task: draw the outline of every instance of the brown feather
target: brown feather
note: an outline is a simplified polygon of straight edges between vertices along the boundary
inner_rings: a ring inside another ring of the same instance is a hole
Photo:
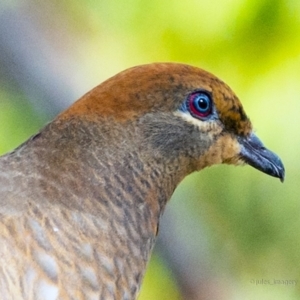
[[[136,298],[156,238],[160,216],[177,185],[184,177],[192,172],[216,163],[228,163],[237,164],[240,150],[236,135],[248,135],[251,131],[251,124],[244,112],[240,102],[227,85],[209,73],[191,66],[176,64],[152,64],[129,69],[109,79],[85,95],[48,125],[38,134],[12,152],[0,158],[0,294],[2,300],[23,299],[29,300],[46,299],[100,299],[131,300]],[[211,93],[219,118],[209,123],[198,120],[179,112],[179,106],[194,89],[200,89]]]

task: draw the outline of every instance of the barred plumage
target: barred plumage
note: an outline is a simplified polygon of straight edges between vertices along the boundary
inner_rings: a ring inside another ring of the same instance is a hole
[[[275,154],[263,148],[251,131],[251,124],[236,96],[223,82],[203,70],[181,64],[153,64],[133,68],[119,74],[100,85],[83,97],[49,124],[39,133],[16,149],[0,158],[0,295],[3,300],[23,299],[30,300],[57,300],[82,299],[129,300],[136,299],[158,230],[159,219],[175,188],[187,174],[217,163],[241,164],[245,161],[262,171],[282,179],[284,175],[283,165]],[[213,109],[209,118],[193,117],[188,110],[180,110],[190,93],[197,91],[204,91],[209,94],[212,100]]]

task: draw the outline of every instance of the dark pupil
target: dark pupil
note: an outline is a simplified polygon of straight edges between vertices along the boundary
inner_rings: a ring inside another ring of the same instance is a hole
[[[209,105],[208,106],[208,102],[207,99],[204,98],[200,96],[200,97],[197,98],[195,102],[196,108],[200,111],[205,111],[207,110]]]

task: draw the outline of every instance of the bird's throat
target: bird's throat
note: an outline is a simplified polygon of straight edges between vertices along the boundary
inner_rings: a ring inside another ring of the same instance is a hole
[[[160,158],[151,159],[140,153],[138,147],[132,142],[130,136],[124,137],[121,128],[116,129],[113,144],[110,134],[115,131],[110,129],[108,134],[104,123],[100,130],[90,124],[86,127],[81,122],[79,131],[76,123],[71,122],[64,128],[54,123],[47,127],[36,137],[7,157],[10,162],[10,170],[14,166],[20,168],[18,157],[22,154],[25,158],[22,163],[28,174],[28,178],[14,177],[18,186],[29,184],[34,188],[22,196],[26,204],[22,209],[19,227],[25,232],[30,231],[30,235],[35,241],[27,241],[21,248],[26,252],[34,254],[37,264],[42,253],[59,259],[52,261],[57,278],[69,279],[61,283],[68,291],[74,291],[74,298],[79,290],[91,289],[95,295],[110,295],[100,299],[134,299],[137,295],[156,238],[159,220],[166,203],[181,178],[174,176],[174,172],[166,165],[161,164]],[[47,241],[48,249],[42,249],[34,252],[32,246],[41,239]],[[81,266],[80,270],[73,270],[70,261],[75,261]],[[52,275],[45,268],[44,275],[48,280]],[[45,221],[48,225],[47,234],[40,228],[45,228]],[[71,281],[67,273],[74,274]],[[49,152],[49,147],[55,150]],[[105,281],[105,286],[100,284]],[[32,173],[37,175],[30,177]],[[36,199],[42,200],[36,203]]]

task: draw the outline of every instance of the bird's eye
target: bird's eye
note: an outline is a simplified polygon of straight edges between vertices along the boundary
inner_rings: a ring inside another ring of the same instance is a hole
[[[212,102],[211,97],[207,93],[201,92],[196,92],[191,94],[190,94],[188,98],[187,104],[191,114],[196,117],[204,118],[208,116],[212,113]]]

